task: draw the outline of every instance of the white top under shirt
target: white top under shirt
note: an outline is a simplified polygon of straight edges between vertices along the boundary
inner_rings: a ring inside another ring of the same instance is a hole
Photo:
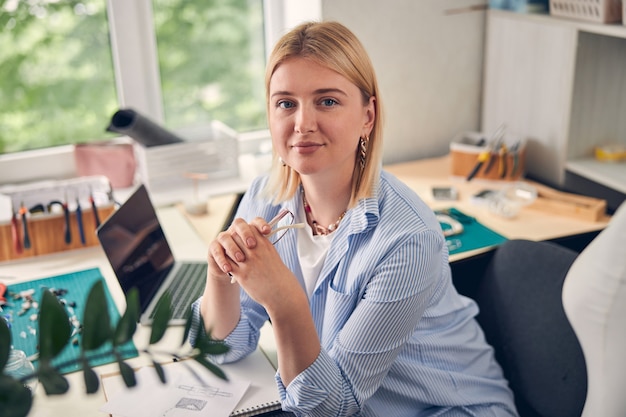
[[[311,228],[306,221],[306,216],[301,204],[300,212],[298,214],[299,219],[304,219],[305,227],[296,230],[298,234],[297,241],[297,252],[305,285],[305,289],[309,298],[312,296],[314,290],[331,243],[333,234],[325,235],[314,235]]]

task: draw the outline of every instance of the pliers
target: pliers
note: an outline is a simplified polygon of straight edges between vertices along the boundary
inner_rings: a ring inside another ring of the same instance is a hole
[[[497,138],[493,144],[492,148],[490,148],[494,151],[492,155],[490,151],[490,158],[484,172],[486,174],[490,172],[494,164],[496,159],[494,154],[497,152],[501,145],[501,138]]]
[[[519,149],[520,143],[518,140],[517,142],[513,144],[510,150],[512,154],[513,158],[513,164],[511,172],[511,177],[514,178],[516,177],[519,169]]]
[[[50,211],[50,208],[55,205],[59,205],[62,207],[64,214],[64,240],[66,244],[70,244],[72,242],[72,238],[70,224],[70,215],[68,206],[67,202],[62,202],[58,200],[53,200],[48,205],[48,211]]]
[[[18,222],[15,210],[12,210],[11,224],[11,228],[13,244],[14,250],[16,254],[21,254],[23,251],[22,243],[20,238]]]
[[[100,221],[99,215],[95,201],[93,197],[93,193],[91,191],[89,197],[89,202],[90,202],[93,214],[96,227],[97,228],[99,227],[101,222]]]
[[[507,153],[508,151],[506,146],[503,142],[500,146],[499,155],[500,162],[499,163],[499,177],[503,179],[504,178],[506,177],[507,169]]]
[[[493,163],[493,159],[491,154],[492,150],[496,148],[504,133],[505,125],[501,124],[494,132],[487,144],[486,149],[479,154],[476,164],[466,178],[467,182],[474,178],[476,174],[480,171],[481,167],[487,163],[487,165],[485,168],[485,174],[490,170]]]

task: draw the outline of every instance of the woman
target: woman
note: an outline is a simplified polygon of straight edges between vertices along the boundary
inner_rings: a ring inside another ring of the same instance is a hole
[[[284,409],[300,416],[515,416],[512,395],[474,317],[478,309],[472,301],[457,294],[452,284],[445,241],[435,215],[413,191],[381,168],[382,138],[382,108],[375,73],[363,46],[349,30],[336,22],[303,24],[282,37],[271,54],[266,74],[267,108],[274,153],[272,172],[255,180],[241,202],[236,220],[210,244],[208,257],[209,269],[204,296],[194,304],[194,317],[216,338],[225,340],[231,349],[220,361],[226,362],[240,359],[256,348],[260,327],[269,319],[272,323],[278,355],[277,382]],[[274,217],[286,208],[304,228],[280,230],[281,238],[270,236]]]

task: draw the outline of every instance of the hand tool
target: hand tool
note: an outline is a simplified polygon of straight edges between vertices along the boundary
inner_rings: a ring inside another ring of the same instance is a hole
[[[76,202],[77,206],[75,212],[78,229],[80,240],[83,246],[86,244],[82,214],[82,211],[79,200],[80,199],[76,198]]]
[[[494,138],[494,139],[490,147],[490,157],[488,162],[485,168],[484,173],[487,174],[489,173],[494,165],[496,157],[497,155],[498,157],[498,152],[502,142],[500,137],[498,138]]]
[[[466,179],[468,181],[472,180],[479,171],[480,171],[481,167],[487,163],[486,172],[490,169],[492,163],[491,158],[491,154],[493,147],[499,140],[504,131],[506,125],[502,124],[494,132],[487,144],[486,148],[478,155],[476,164],[475,165],[469,174]]]
[[[519,166],[519,151],[520,141],[516,141],[512,146],[510,150],[511,155],[512,153],[513,159],[513,165],[511,171],[511,178],[516,178],[518,172]]]
[[[29,249],[31,248],[31,244],[28,226],[27,216],[28,212],[28,210],[24,205],[22,201],[19,211],[19,213],[21,217],[23,229],[23,245],[24,249]]]
[[[489,160],[491,151],[490,148],[485,149],[487,150],[482,151],[479,155],[477,159],[477,162],[470,173],[469,174],[466,179],[467,181],[471,181],[475,176],[486,161]]]
[[[99,227],[101,222],[100,221],[99,214],[94,200],[92,191],[90,189],[89,202],[90,202],[94,218],[96,228],[98,228]]]
[[[44,204],[36,204],[29,209],[29,213],[33,214],[38,213],[45,213],[45,207],[42,205]]]
[[[20,254],[23,252],[23,248],[21,242],[19,234],[19,229],[18,222],[15,210],[12,210],[11,225],[11,229],[13,246],[15,254]]]
[[[458,221],[463,224],[470,224],[476,221],[474,217],[467,215],[455,208],[451,207],[446,209],[435,210],[435,214],[437,215],[441,214],[446,215]]]
[[[436,217],[439,222],[442,229],[443,235],[446,237],[453,236],[462,233],[464,229],[462,224],[458,221],[450,216],[445,214],[436,214]]]
[[[500,146],[499,155],[499,177],[502,179],[506,177],[507,169],[507,148],[504,142],[502,142]]]
[[[48,205],[48,211],[54,205],[60,205],[63,210],[64,214],[64,240],[66,244],[70,244],[72,241],[70,222],[70,215],[68,206],[67,202],[62,202],[58,200],[53,200]]]
[[[6,284],[0,282],[0,311],[2,311],[2,307],[6,305],[7,303],[6,292],[7,294],[7,288]],[[3,319],[1,318],[0,318],[1,321]]]

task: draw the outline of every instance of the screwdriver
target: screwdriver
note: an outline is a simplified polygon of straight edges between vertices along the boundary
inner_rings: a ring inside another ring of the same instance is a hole
[[[486,161],[489,160],[491,152],[490,148],[485,149],[487,150],[482,151],[479,155],[477,159],[477,162],[472,170],[469,174],[466,179],[468,181],[472,180],[476,174],[477,174]]]
[[[76,198],[76,203],[77,205],[75,213],[76,215],[76,219],[78,227],[79,235],[82,245],[85,245],[86,243],[84,229],[82,214],[82,210],[78,198]]]
[[[23,202],[22,201],[19,211],[20,217],[21,215],[23,230],[23,245],[24,249],[30,249],[31,247],[31,243],[29,233],[27,218],[28,209],[24,206]]]

